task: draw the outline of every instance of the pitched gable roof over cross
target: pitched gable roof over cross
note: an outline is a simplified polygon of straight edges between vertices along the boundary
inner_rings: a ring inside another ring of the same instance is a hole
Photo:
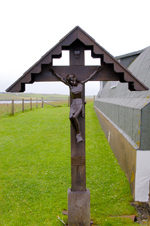
[[[5,91],[10,92],[21,92],[25,91],[25,84],[32,83],[36,81],[59,81],[48,69],[50,64],[52,67],[52,58],[60,58],[63,50],[70,50],[71,46],[77,41],[83,44],[85,50],[91,50],[92,57],[96,58],[100,58],[104,68],[95,78],[91,78],[91,80],[102,81],[109,81],[118,80],[121,82],[127,82],[130,90],[138,90],[142,91],[148,88],[137,79],[125,68],[109,53],[105,49],[95,42],[95,40],[79,27],[77,26],[63,38],[51,49],[44,55],[31,67],[14,83]]]

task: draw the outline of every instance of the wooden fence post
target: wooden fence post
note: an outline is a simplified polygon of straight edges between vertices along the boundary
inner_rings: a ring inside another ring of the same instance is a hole
[[[70,107],[70,96],[68,96],[68,107]]]
[[[22,100],[22,112],[24,112],[24,97]]]
[[[10,110],[9,105],[9,104],[7,102],[7,114],[9,114],[9,108]]]
[[[43,109],[44,105],[43,96],[41,99],[42,103],[41,101],[41,106]]]
[[[36,97],[36,108],[38,108],[38,99]]]
[[[30,98],[30,110],[32,110],[32,98]]]
[[[12,103],[11,114],[14,115],[14,100],[12,100]]]

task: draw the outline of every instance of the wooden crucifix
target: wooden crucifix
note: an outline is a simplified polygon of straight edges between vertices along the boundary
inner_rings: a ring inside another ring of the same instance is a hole
[[[90,194],[86,186],[85,150],[85,82],[90,81],[113,81],[128,82],[128,88],[132,91],[137,90],[142,91],[148,88],[136,78],[113,57],[91,37],[79,27],[76,27],[68,34],[54,47],[50,50],[37,62],[30,68],[13,84],[5,91],[10,92],[21,92],[25,91],[25,84],[30,83],[48,81],[46,82],[55,81],[61,81],[70,87],[70,116],[69,116],[71,123],[71,189],[68,190],[68,226],[76,226],[80,225],[85,226],[90,226]],[[62,50],[69,50],[70,56],[70,66],[53,66],[53,58],[61,58]],[[85,50],[91,50],[91,54],[93,58],[98,58],[101,60],[101,64],[96,66],[84,66],[84,54]]]
[[[86,185],[85,164],[85,82],[89,81],[95,74],[101,70],[101,69],[100,65],[97,70],[96,70],[92,73],[84,80],[78,81],[75,74],[68,74],[65,79],[61,74],[59,74],[54,71],[52,67],[49,69],[58,79],[70,87],[70,113],[69,118],[71,122],[71,170],[72,174],[71,178],[72,183],[71,190],[74,191],[85,191],[86,189]],[[84,61],[83,55],[80,56],[79,51],[78,49],[78,64],[84,63],[83,59]],[[74,65],[74,61],[73,54],[72,55],[71,61],[71,65]],[[76,63],[77,63],[77,59],[75,58]],[[74,51],[74,55],[76,54]]]

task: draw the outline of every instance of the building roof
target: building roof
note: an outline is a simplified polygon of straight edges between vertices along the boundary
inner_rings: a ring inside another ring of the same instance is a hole
[[[115,58],[118,60],[125,58],[131,57],[132,56],[136,56],[136,57],[141,54],[144,50],[143,48],[142,50],[140,50],[129,53],[117,56]]]
[[[119,56],[116,57],[117,60],[126,68],[128,68],[131,63],[138,57],[136,56],[138,56],[145,50],[138,50],[140,51],[133,52]]]
[[[101,90],[100,99],[102,101],[110,101],[115,104],[116,104],[141,108],[150,102],[150,90],[138,92],[138,91],[133,92],[129,91],[127,86],[125,85],[127,84],[122,84],[119,82],[117,86],[112,88],[111,87],[111,82],[107,82],[104,87],[102,91]],[[150,47],[147,47],[142,51],[128,67],[128,70],[137,78],[148,87],[150,88]]]

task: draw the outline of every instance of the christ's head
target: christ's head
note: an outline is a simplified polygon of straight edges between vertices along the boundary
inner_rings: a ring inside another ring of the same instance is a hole
[[[66,76],[68,77],[66,79],[68,83],[72,86],[76,86],[78,82],[75,75],[74,74],[70,74]]]

